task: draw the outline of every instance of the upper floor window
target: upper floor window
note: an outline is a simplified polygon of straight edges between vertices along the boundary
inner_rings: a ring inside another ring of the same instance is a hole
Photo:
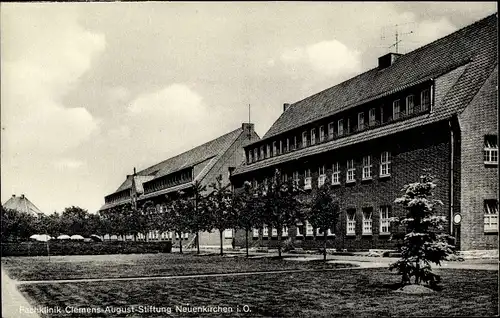
[[[258,238],[259,236],[259,230],[258,228],[254,228],[253,231],[253,236],[254,238]]]
[[[288,181],[288,177],[287,173],[283,172],[285,173],[282,173],[282,182],[286,183]]]
[[[400,100],[398,99],[393,102],[393,119],[395,120],[400,118],[401,117]]]
[[[260,159],[264,159],[265,157],[265,151],[264,146],[261,146],[260,148],[261,156],[260,154]]]
[[[252,187],[253,189],[257,189],[258,187],[258,181],[255,179],[253,179],[252,182]]]
[[[257,161],[258,159],[258,150],[256,147],[254,150],[254,161]]]
[[[484,203],[484,231],[487,232],[498,232],[498,201],[494,199],[490,199],[492,200],[485,200]]]
[[[278,154],[282,154],[283,152],[283,142],[281,139],[279,142],[279,147]]]
[[[363,225],[362,234],[367,235],[371,235],[372,233],[372,208],[363,208]]]
[[[332,166],[332,185],[336,185],[340,184],[340,177],[339,162],[335,162]]]
[[[286,138],[286,143],[285,141],[283,152],[285,153],[289,151],[290,147],[290,142],[289,138]]]
[[[314,128],[312,129],[311,130],[311,143],[309,144],[314,145],[316,141],[316,129]]]
[[[350,209],[348,210],[347,211],[347,221],[346,234],[349,235],[353,235],[357,232],[355,230],[356,228],[356,218],[355,220],[356,213],[355,209]]]
[[[383,151],[381,155],[380,172],[380,177],[387,176],[391,175],[390,174],[391,155],[390,152],[386,151],[384,153]]]
[[[338,134],[339,136],[343,135],[344,131],[343,119],[339,119],[341,120],[338,120]]]
[[[224,232],[224,236],[226,239],[233,238],[233,229],[226,229]]]
[[[269,235],[269,229],[267,225],[263,225],[263,237],[268,237]]]
[[[380,209],[380,217],[379,221],[380,225],[379,233],[382,234],[389,234],[390,232],[390,206],[381,206]]]
[[[412,114],[414,111],[414,95],[408,95],[406,98],[406,106],[407,112],[408,114]]]
[[[328,124],[328,137],[329,139],[333,139],[334,135],[334,123],[332,122]]]
[[[325,170],[325,166],[323,165],[321,166],[320,166],[318,170],[319,170],[318,181],[318,187],[321,187],[325,182],[326,177]]]
[[[354,160],[352,159],[347,161],[347,176],[346,181],[349,182],[355,182],[355,171]]]
[[[375,108],[371,108],[369,111],[369,124],[370,126],[375,124],[376,118],[376,110]]]
[[[487,164],[493,164],[497,165],[498,163],[498,149],[497,136],[495,135],[486,135],[484,139],[484,163]]]
[[[294,150],[298,148],[298,145],[297,136],[294,136],[293,138],[293,142],[291,150]]]
[[[307,221],[306,222],[306,236],[313,236],[314,234],[313,226]]]
[[[320,126],[319,131],[319,141],[322,142],[324,141],[325,137],[324,126]]]
[[[371,155],[368,155],[363,157],[363,164],[362,179],[364,180],[371,179],[372,177],[372,159]]]
[[[427,110],[430,108],[431,100],[430,89],[424,89],[421,93],[421,105],[422,111]]]
[[[359,114],[358,112],[358,130],[363,130],[364,128],[364,112],[360,112]]]
[[[272,146],[272,152],[271,156],[276,156],[277,154],[277,148],[276,141],[273,141]]]
[[[304,189],[311,189],[311,171],[310,169],[306,169],[305,171],[304,178]]]
[[[267,158],[271,156],[271,146],[269,144],[266,146],[266,150],[265,157]]]
[[[304,131],[302,134],[302,147],[306,147],[307,145],[307,131]]]
[[[300,180],[299,173],[298,171],[294,171],[293,174],[293,182],[297,185],[298,185]]]

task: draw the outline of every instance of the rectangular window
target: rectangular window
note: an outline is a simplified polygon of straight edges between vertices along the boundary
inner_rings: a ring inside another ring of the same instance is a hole
[[[406,98],[406,105],[407,113],[409,114],[413,114],[414,110],[414,95],[408,95]]]
[[[268,237],[269,235],[269,230],[266,224],[265,226],[264,224],[263,229],[263,237]]]
[[[224,232],[224,238],[228,239],[233,238],[233,229],[226,229]]]
[[[318,187],[321,187],[325,182],[326,176],[325,171],[325,167],[324,165],[319,167],[318,183]]]
[[[332,185],[339,185],[340,183],[340,175],[339,162],[335,162],[332,166]]]
[[[380,220],[379,218],[380,227],[379,232],[380,230],[380,234],[389,234],[390,232],[390,224],[389,220],[390,216],[390,206],[381,206],[379,211],[380,213]]]
[[[281,139],[279,142],[279,149],[278,154],[282,154],[283,152],[283,142]]]
[[[365,123],[364,122],[364,112],[360,112],[359,114],[358,112],[358,130],[363,130],[364,128]]]
[[[304,180],[304,189],[311,189],[311,173],[310,169],[306,169],[305,171]]]
[[[297,224],[296,227],[296,236],[301,236],[299,237],[303,236],[302,225],[303,224]]]
[[[311,133],[310,138],[311,136],[311,140],[310,144],[313,145],[315,144],[316,140],[316,130],[314,127],[312,130],[311,128]]]
[[[400,100],[398,99],[393,102],[393,118],[394,120],[399,119],[401,114],[400,109]]]
[[[277,148],[276,141],[273,141],[272,146],[272,152],[271,156],[276,156],[277,154]]]
[[[381,155],[380,172],[380,177],[390,176],[390,172],[391,156],[390,152],[386,151],[384,153],[383,151]]]
[[[260,159],[264,159],[265,157],[265,151],[264,146],[261,146],[260,149],[261,154],[260,155]]]
[[[253,236],[254,238],[258,238],[259,236],[259,229],[255,229],[257,228],[253,229]]]
[[[288,174],[286,173],[282,173],[282,182],[286,183],[288,180]]]
[[[371,155],[368,155],[363,157],[363,167],[362,178],[363,180],[367,180],[372,178],[372,159]]]
[[[288,237],[288,227],[283,227],[282,232],[282,237]]]
[[[302,147],[306,147],[307,145],[307,131],[304,131],[302,134]]]
[[[355,182],[355,173],[354,160],[352,159],[347,161],[347,176],[346,180],[348,183],[351,182]]]
[[[375,125],[376,117],[376,112],[375,108],[371,108],[369,111],[369,125],[371,126]]]
[[[324,126],[320,126],[319,131],[319,141],[322,142],[325,140]]]
[[[257,189],[258,187],[258,183],[256,179],[253,179],[252,183],[252,187],[253,189]]]
[[[495,135],[486,135],[484,139],[484,163],[487,164],[493,164],[497,165],[498,163],[498,149],[497,136]]]
[[[424,111],[429,109],[430,108],[431,98],[430,93],[430,89],[424,89],[421,93],[421,110]]]
[[[337,132],[339,136],[343,135],[344,132],[343,119],[339,119],[341,120],[338,120],[338,128]]]
[[[367,235],[371,235],[372,233],[372,213],[373,209],[371,208],[363,208],[363,225],[362,234]]]
[[[300,182],[299,172],[298,171],[294,171],[293,174],[293,181],[295,185],[298,185]]]
[[[266,147],[266,149],[265,158],[269,158],[271,155],[271,146],[268,144]]]
[[[294,136],[293,141],[293,145],[292,150],[294,150],[298,148],[298,143],[297,136]]]
[[[314,234],[313,227],[307,220],[306,222],[306,236],[313,236]]]
[[[332,122],[328,124],[328,137],[330,140],[334,138],[334,123]]]
[[[356,233],[355,228],[356,230],[356,221],[355,217],[356,212],[355,209],[350,209],[348,210],[347,211],[347,221],[346,234],[349,235],[355,235]]]
[[[277,229],[276,228],[272,228],[271,235],[273,237],[277,237]]]
[[[498,232],[498,201],[494,199],[490,200],[485,200],[484,203],[484,231],[487,232]]]

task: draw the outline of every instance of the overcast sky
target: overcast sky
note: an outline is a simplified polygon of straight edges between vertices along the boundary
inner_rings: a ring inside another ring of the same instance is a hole
[[[262,136],[282,112],[283,102],[295,102],[376,66],[378,57],[388,52],[394,38],[394,24],[400,24],[400,33],[413,33],[401,36],[400,52],[406,53],[497,11],[496,3],[463,2],[459,3],[285,3],[137,3],[1,3],[1,199],[3,204],[12,194],[24,194],[46,214],[75,204],[95,213],[104,202],[104,196],[114,191],[135,168],[139,170],[235,129],[248,120],[248,104],[251,104],[251,121],[255,123],[258,134]]]

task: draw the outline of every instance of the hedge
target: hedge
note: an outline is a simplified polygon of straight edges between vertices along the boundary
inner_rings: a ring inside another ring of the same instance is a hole
[[[156,253],[171,253],[172,245],[172,241],[150,242],[116,241],[102,242],[89,242],[67,241],[49,241],[49,247],[50,255],[92,255],[115,254],[133,254]],[[10,242],[8,243],[1,243],[1,256],[47,256],[47,244],[44,242]]]

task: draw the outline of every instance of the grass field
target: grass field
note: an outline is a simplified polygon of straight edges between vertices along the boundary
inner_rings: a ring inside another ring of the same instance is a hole
[[[127,316],[162,317],[168,315],[157,311],[170,309],[173,316],[221,316],[221,313],[207,313],[199,314],[176,312],[174,306],[226,306],[235,310],[229,315],[250,316],[275,316],[297,317],[330,316],[346,317],[389,316],[490,316],[497,314],[498,299],[497,286],[497,272],[491,271],[457,270],[439,270],[443,278],[443,290],[431,295],[410,295],[392,292],[400,278],[385,269],[354,269],[341,271],[330,271],[319,273],[300,273],[226,277],[189,278],[158,281],[128,281],[21,285],[20,290],[39,305],[84,308],[114,308],[114,314],[94,313],[89,315],[64,313],[56,316],[121,317]],[[117,308],[125,311],[135,309],[130,313],[117,313]],[[148,308],[156,308],[147,313],[142,313]],[[252,311],[246,314],[242,311],[247,308]],[[239,307],[241,313],[236,312]]]
[[[272,258],[257,258],[206,256],[197,256],[193,254],[182,255],[178,254],[132,254],[128,255],[105,255],[83,256],[63,256],[51,257],[50,261],[45,257],[17,257],[3,258],[2,263],[10,277],[17,280],[47,280],[95,278],[140,277],[222,273],[268,271],[304,269],[329,269],[341,267],[350,267],[350,264],[325,264],[321,262],[295,262]]]

